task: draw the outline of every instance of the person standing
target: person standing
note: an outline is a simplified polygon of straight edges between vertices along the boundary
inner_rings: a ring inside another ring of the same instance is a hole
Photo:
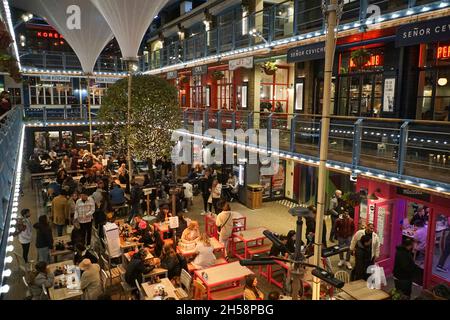
[[[83,238],[83,242],[86,246],[90,246],[92,227],[92,223],[93,215],[95,211],[95,203],[92,197],[88,196],[84,189],[81,194],[81,198],[77,200],[75,210],[74,220],[76,220],[79,224],[82,232]]]
[[[444,248],[442,253],[439,259],[438,263],[436,267],[436,270],[440,272],[448,272],[448,270],[445,266],[446,261],[448,257],[450,254],[450,233],[449,229],[450,225],[450,217],[448,217],[447,228],[443,233],[443,234],[447,233],[447,235],[445,239]]]
[[[350,246],[353,234],[354,234],[354,221],[349,215],[347,211],[344,211],[335,222],[335,234],[338,240],[339,247]],[[350,261],[350,249],[346,253],[346,257],[344,262],[344,253],[342,252],[339,253],[340,260],[337,266],[341,267],[345,264],[350,271],[352,268]]]
[[[362,280],[367,280],[369,276],[367,269],[371,264],[372,266],[371,243],[372,240],[370,235],[365,235],[357,242],[355,252],[355,267],[351,274],[351,280],[354,281],[364,279]]]
[[[139,214],[141,201],[143,197],[143,192],[141,187],[134,179],[131,184],[132,186],[130,193],[130,200],[131,206],[130,213],[128,219],[128,221],[132,221],[133,217],[137,214]]]
[[[219,235],[219,241],[224,245],[225,251],[225,257],[228,261],[228,250],[229,238],[231,237],[233,230],[233,221],[231,209],[228,203],[224,201],[220,201],[218,205],[221,210],[216,219],[216,225],[218,229]]]
[[[184,212],[188,212],[189,206],[192,205],[193,197],[193,187],[191,183],[190,183],[188,179],[186,179],[183,184],[184,200]]]
[[[370,223],[366,225],[365,229],[359,230],[354,234],[350,244],[350,251],[353,255],[355,253],[356,243],[361,239],[363,235],[367,235],[371,236],[372,240],[371,257],[372,255],[372,264],[378,259],[380,252],[380,246],[381,246],[379,237],[374,231],[374,227],[373,223]]]
[[[22,255],[25,262],[26,263],[28,263],[28,259],[29,249],[32,238],[32,225],[30,219],[31,214],[29,209],[23,209],[22,208],[21,213],[22,218],[18,220],[17,227],[18,231],[17,229],[16,235],[18,235],[18,239],[22,247],[22,251],[23,251]]]
[[[413,258],[413,254],[414,240],[410,238],[403,239],[402,245],[398,246],[395,257],[393,274],[395,278],[395,288],[403,293],[405,296],[410,297],[412,290],[412,284],[415,273],[418,267],[416,265]]]
[[[37,229],[36,243],[36,247],[38,252],[38,262],[46,262],[48,265],[50,262],[50,251],[53,247],[53,238],[51,229],[48,223],[47,216],[42,214],[38,219],[38,223],[34,224],[33,228]]]
[[[330,211],[331,221],[331,229],[329,241],[334,242],[336,237],[335,236],[335,222],[339,216],[342,206],[342,191],[340,190],[336,190],[334,195],[333,196],[330,200],[329,213]]]
[[[57,232],[57,236],[59,237],[63,235],[64,227],[68,222],[69,216],[69,210],[70,210],[66,196],[62,194],[57,195],[52,201],[52,210],[53,223],[55,224]]]
[[[208,201],[211,194],[213,180],[210,174],[210,170],[206,169],[204,177],[200,180],[200,189],[202,193],[202,194],[204,209],[201,213],[201,215],[207,214],[208,210]]]
[[[214,213],[217,214],[221,212],[219,210],[218,212],[218,207],[217,205],[220,199],[221,199],[222,189],[222,184],[216,179],[215,178],[212,184],[211,193],[212,202],[210,205],[210,210],[212,213],[212,208],[214,208]]]

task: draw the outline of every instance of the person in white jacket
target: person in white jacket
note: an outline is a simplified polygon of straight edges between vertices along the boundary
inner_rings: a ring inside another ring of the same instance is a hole
[[[28,256],[30,245],[32,238],[32,230],[33,228],[30,219],[31,214],[29,209],[23,209],[22,208],[21,213],[22,218],[18,221],[17,227],[18,231],[17,232],[19,243],[21,244],[23,251],[23,255],[22,255],[25,262],[26,263],[28,263]]]
[[[351,241],[350,248],[350,252],[354,253],[357,242],[362,238],[362,236],[366,234],[371,236],[372,238],[372,248],[371,252],[372,256],[372,263],[374,263],[376,259],[378,259],[380,252],[380,242],[379,237],[374,231],[374,227],[373,223],[370,223],[366,225],[365,229],[360,230],[355,233]]]
[[[95,211],[95,203],[92,197],[88,196],[86,192],[82,190],[81,198],[76,201],[75,209],[74,220],[78,222],[83,235],[83,239],[86,246],[90,246],[92,227],[92,223],[93,215]]]

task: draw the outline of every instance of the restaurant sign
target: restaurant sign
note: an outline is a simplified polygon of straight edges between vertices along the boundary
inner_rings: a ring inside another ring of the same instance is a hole
[[[231,60],[229,62],[229,70],[232,71],[242,67],[242,68],[251,69],[253,68],[253,57],[248,57],[244,58]]]
[[[418,44],[449,40],[450,38],[450,16],[445,17],[431,20],[415,23],[409,24],[402,26],[397,29],[396,38],[396,47],[409,46]]]
[[[403,188],[401,187],[397,187],[397,194],[405,196],[419,200],[425,201],[426,202],[430,202],[430,194],[422,192],[422,191],[414,189]]]
[[[120,80],[119,78],[105,77],[97,77],[96,79],[95,77],[95,82],[98,83],[103,83],[112,84],[118,81],[119,80]]]
[[[325,42],[319,42],[313,44],[301,46],[289,49],[287,53],[287,62],[290,63],[301,62],[313,60],[324,59],[325,55]]]
[[[203,75],[207,73],[208,69],[207,65],[200,65],[202,66],[197,66],[192,68],[192,75],[195,76]]]
[[[63,82],[69,82],[71,81],[69,76],[51,75],[40,75],[40,80],[42,81],[46,81]]]
[[[176,79],[178,77],[178,73],[175,69],[175,71],[171,71],[167,72],[166,77],[167,80]]]

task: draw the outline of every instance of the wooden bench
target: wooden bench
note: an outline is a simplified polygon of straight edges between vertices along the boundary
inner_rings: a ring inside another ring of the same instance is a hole
[[[244,286],[236,286],[238,287],[233,287],[211,292],[211,300],[231,300],[238,299],[243,297],[244,290]]]
[[[272,244],[265,244],[261,246],[248,248],[248,250],[247,250],[250,256],[251,257],[256,254],[269,253],[272,247]]]
[[[214,266],[226,264],[229,263],[223,258],[219,258],[215,260]],[[188,264],[188,269],[189,273],[192,273],[197,270],[195,266],[191,263]]]

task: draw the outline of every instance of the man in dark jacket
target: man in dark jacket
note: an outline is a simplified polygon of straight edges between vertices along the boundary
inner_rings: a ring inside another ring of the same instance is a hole
[[[209,170],[207,169],[205,173],[204,177],[201,178],[199,185],[199,187],[201,191],[203,199],[204,209],[202,213],[201,212],[202,215],[208,212],[208,200],[210,196],[211,192],[212,185],[213,179]]]
[[[308,208],[311,214],[312,214],[311,217],[305,218],[306,222],[306,234],[307,244],[314,243],[314,238],[316,226],[316,219],[317,209],[313,206],[312,205],[308,207]],[[327,231],[325,221],[323,221],[322,240],[322,244],[325,249],[327,247],[326,238]]]
[[[131,287],[136,287],[135,280],[137,280],[139,284],[143,282],[143,275],[149,273],[154,267],[145,263],[145,258],[147,255],[146,249],[140,249],[137,253],[133,255],[132,259],[128,265],[126,269],[125,280]]]
[[[367,280],[369,276],[367,272],[368,267],[372,264],[371,243],[372,239],[370,235],[365,235],[357,242],[355,250],[355,267],[351,275],[351,280],[354,281],[364,279],[362,280]]]
[[[134,216],[139,213],[140,206],[140,202],[143,196],[143,192],[141,187],[138,183],[133,180],[131,184],[132,184],[132,187],[130,193],[130,201],[131,207],[130,214],[127,220],[131,222]]]
[[[393,274],[395,278],[395,288],[400,291],[405,295],[409,297],[411,296],[413,278],[416,271],[418,267],[416,265],[414,261],[412,252],[414,245],[413,239],[407,238],[403,241],[402,245],[397,247],[396,255],[395,258]]]

